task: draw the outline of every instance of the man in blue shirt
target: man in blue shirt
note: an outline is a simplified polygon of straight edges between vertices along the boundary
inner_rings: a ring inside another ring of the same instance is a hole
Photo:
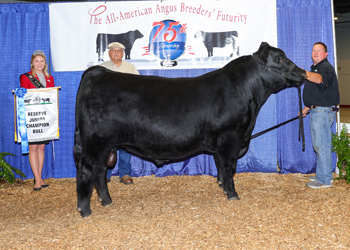
[[[332,174],[331,139],[331,127],[335,119],[336,107],[340,102],[339,90],[337,78],[334,68],[328,61],[327,56],[328,56],[327,47],[324,43],[318,42],[314,44],[312,52],[312,58],[313,64],[310,71],[306,71],[306,77],[303,95],[303,99],[305,107],[302,111],[304,118],[309,111],[310,113],[310,123],[312,143],[317,156],[316,177],[310,177],[311,182],[307,183],[306,185],[311,188],[328,188],[332,186],[333,178]]]

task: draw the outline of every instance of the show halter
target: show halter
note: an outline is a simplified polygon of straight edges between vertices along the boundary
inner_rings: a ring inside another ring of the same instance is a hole
[[[299,102],[299,116],[296,117],[284,122],[265,130],[251,136],[251,140],[259,136],[279,127],[286,124],[299,118],[299,142],[300,140],[300,134],[302,138],[302,143],[303,147],[302,150],[305,151],[305,138],[303,120],[302,110],[301,91],[301,85],[297,83],[298,88]],[[253,56],[254,61],[261,67],[267,71],[270,71],[277,74],[282,76],[285,80],[290,73],[289,71],[287,74],[279,72],[273,69],[266,66],[262,65],[256,60],[255,55],[257,53],[253,53],[252,58]],[[290,66],[290,71],[296,66],[293,62],[291,68]],[[306,75],[307,74],[304,75],[304,79]]]
[[[293,61],[290,67],[288,73],[284,73],[278,72],[278,71],[266,66],[265,64],[265,66],[259,63],[256,59],[256,57],[255,59],[257,53],[255,51],[252,56],[255,62],[261,67],[265,70],[268,71],[270,71],[282,76],[285,79],[287,79],[287,77],[290,73],[294,67],[297,67],[295,63],[294,65]],[[304,77],[306,76],[304,75],[303,75]]]

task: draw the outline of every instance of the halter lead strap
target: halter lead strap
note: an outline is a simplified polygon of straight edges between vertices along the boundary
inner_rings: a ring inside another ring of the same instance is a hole
[[[263,65],[258,62],[254,56],[256,53],[255,51],[252,56],[255,62],[261,67],[265,70],[268,71],[270,71],[277,74],[282,76],[285,79],[287,79],[287,77],[295,66],[297,66],[293,63],[292,63],[289,69],[289,72],[288,73],[284,73],[278,72],[278,71],[271,68]]]
[[[299,84],[298,85],[299,105],[299,116],[277,125],[252,136],[251,135],[251,139],[255,138],[263,134],[281,126],[294,120],[298,118],[299,118],[299,142],[300,140],[300,134],[302,138],[302,143],[303,147],[302,150],[305,151],[305,138],[303,120],[302,108],[301,93],[301,88]],[[286,74],[278,72],[268,67],[261,65],[255,58],[254,56],[255,52],[252,56],[254,60],[259,66],[263,68],[267,71],[269,71],[282,75],[282,77],[286,79],[286,76],[289,75],[289,72]],[[296,65],[293,63],[290,69],[294,68]]]

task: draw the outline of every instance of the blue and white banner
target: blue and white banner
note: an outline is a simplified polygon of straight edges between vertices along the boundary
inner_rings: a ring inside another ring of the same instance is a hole
[[[24,101],[25,113],[25,125],[27,132],[28,142],[44,141],[47,140],[59,139],[59,129],[58,94],[58,87],[53,88],[27,89],[27,93],[23,97]],[[17,119],[18,137],[17,142],[23,141],[21,137],[19,119]],[[18,102],[20,98],[16,98],[17,100],[17,108],[16,112],[19,113],[18,106],[19,108]]]
[[[215,68],[224,66],[230,61],[240,56],[250,54],[258,50],[260,44],[263,40],[273,46],[277,46],[276,0],[194,0],[190,1],[178,0],[158,1],[86,2],[82,3],[51,3],[49,8],[50,12],[50,35],[53,66],[55,71],[79,71],[86,70],[89,66],[96,65],[109,59],[107,51],[108,44],[112,42],[120,42],[126,47],[124,60],[131,62],[140,70],[170,68],[176,69],[191,68]]]

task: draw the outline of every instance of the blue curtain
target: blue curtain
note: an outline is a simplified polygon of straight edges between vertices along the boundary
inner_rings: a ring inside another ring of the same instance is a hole
[[[290,58],[300,67],[309,70],[312,64],[311,55],[313,44],[320,41],[326,44],[328,48],[328,59],[334,67],[334,56],[331,2],[330,0],[319,0],[315,1],[305,0],[299,0],[287,1],[277,0],[278,47],[285,51],[286,55]],[[288,124],[278,129],[278,162],[282,173],[314,173],[316,170],[316,154],[312,147],[310,131],[309,116],[304,119],[305,139],[305,151],[302,151],[302,142],[298,141],[299,127],[298,120]],[[298,100],[298,93],[296,88],[283,90],[278,94],[276,103],[278,108],[277,119],[278,123],[282,122],[297,116],[299,111]],[[333,153],[333,170],[335,167],[336,159],[336,155]],[[333,125],[333,131],[335,131],[335,122]]]
[[[20,146],[14,142],[14,97],[11,91],[20,86],[19,78],[21,74],[30,71],[30,59],[33,52],[37,49],[42,49],[46,55],[50,55],[49,9],[48,11],[48,4],[0,4],[0,42],[1,46],[0,61],[0,80],[1,84],[0,93],[1,120],[0,125],[0,151],[12,153],[18,156],[14,159],[10,158],[4,158],[14,167],[19,169],[29,177],[33,177],[29,164],[28,155],[21,157],[21,150]],[[55,177],[55,163],[51,148],[47,146],[46,153],[45,166],[43,172],[43,176],[48,177]]]
[[[6,158],[11,165],[21,170],[29,178],[33,178],[28,155],[21,155],[21,146],[14,142],[14,99],[12,91],[20,85],[19,78],[21,74],[30,70],[30,56],[37,49],[42,49],[50,60],[49,3],[34,3],[32,4],[0,4],[0,43],[2,47],[0,55],[0,80],[2,88],[0,88],[0,105],[1,109],[0,118],[0,152],[9,152],[17,155],[17,158]],[[329,47],[329,60],[333,58],[332,26],[330,0],[318,1],[295,1],[277,0],[278,46],[286,52],[287,56],[301,67],[308,69],[311,64],[310,56],[312,44],[320,40],[326,43]],[[307,117],[305,121],[306,141],[306,151],[302,153],[301,144],[298,140],[298,122],[296,121],[252,140],[247,154],[238,163],[236,172],[277,172],[276,163],[278,158],[280,167],[283,173],[296,172],[308,173],[315,171],[315,154],[312,149]],[[66,178],[75,177],[76,173],[72,151],[74,143],[75,115],[75,99],[81,76],[83,72],[54,72],[51,67],[51,73],[54,77],[56,86],[61,86],[59,103],[60,113],[60,139],[46,146],[43,178]],[[170,164],[158,169],[151,163],[136,157],[131,158],[133,176],[154,175],[158,176],[177,175],[209,175],[216,176],[217,172],[213,157],[209,155],[201,155],[187,159],[182,162]],[[253,134],[261,131],[296,116],[298,112],[297,88],[293,88],[271,95],[260,111]],[[214,69],[188,69],[184,70],[140,70],[141,75],[156,75],[168,77],[192,77],[206,73]],[[118,172],[116,167],[114,174]]]

